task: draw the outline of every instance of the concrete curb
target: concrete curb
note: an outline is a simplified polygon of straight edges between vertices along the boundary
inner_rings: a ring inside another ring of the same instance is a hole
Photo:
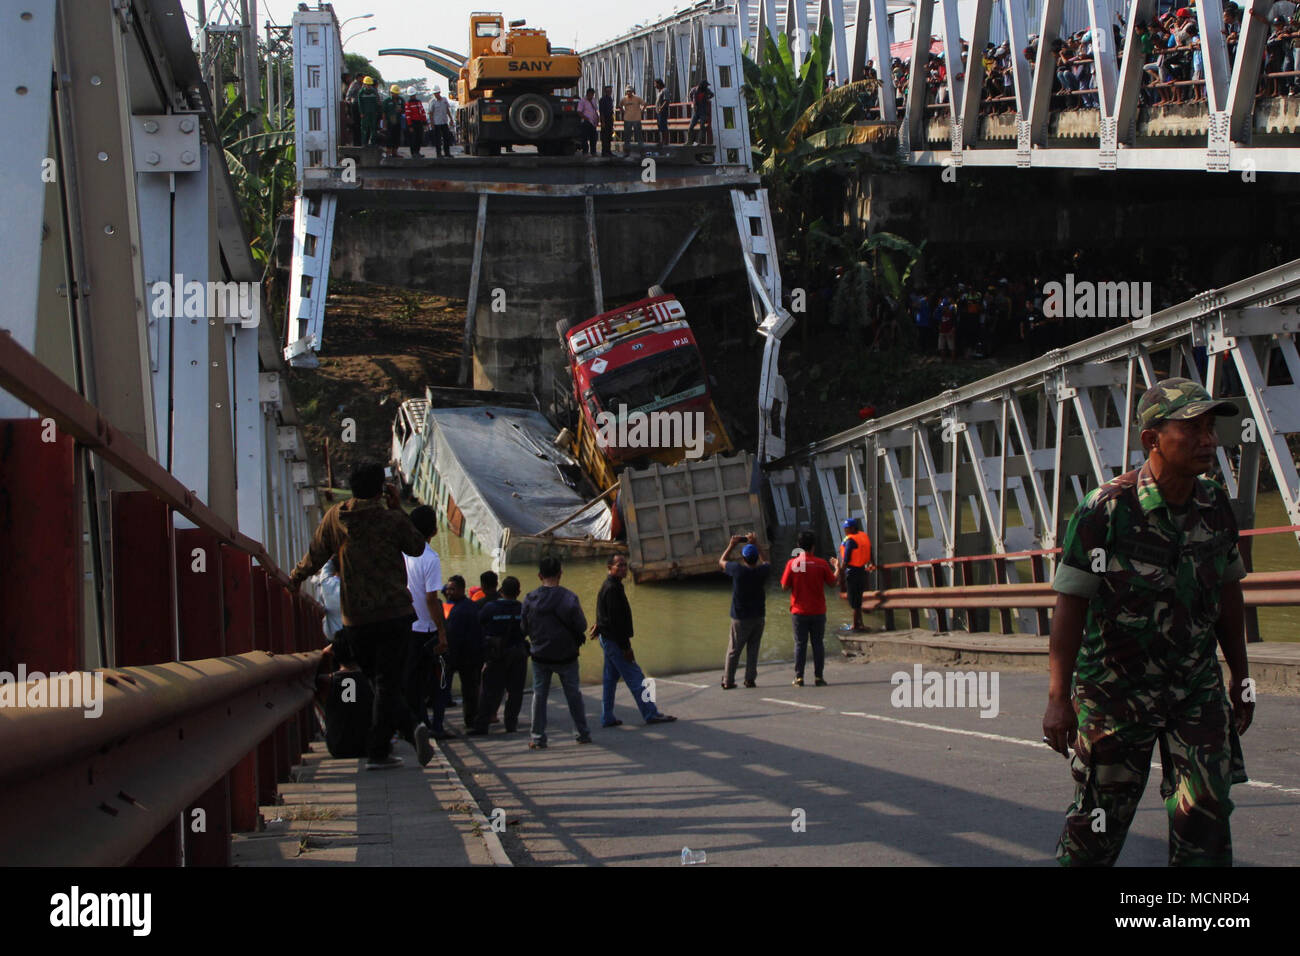
[[[869,661],[891,661],[943,665],[963,665],[990,668],[1007,667],[1047,672],[1048,638],[1032,636],[1005,636],[1000,634],[935,632],[914,629],[870,634],[835,634],[842,646]],[[1265,642],[1246,645],[1251,673],[1260,692],[1293,695],[1300,694],[1300,644]]]
[[[513,863],[506,853],[497,833],[493,830],[490,822],[444,753],[440,741],[431,741],[435,748],[436,757],[448,780],[465,804],[471,808],[471,815],[479,828],[479,835],[483,840],[495,867],[513,867]]]

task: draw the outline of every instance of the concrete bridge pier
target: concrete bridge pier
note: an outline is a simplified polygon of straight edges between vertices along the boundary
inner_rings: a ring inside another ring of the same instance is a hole
[[[744,267],[727,188],[715,188],[595,195],[578,185],[563,196],[503,195],[499,185],[490,192],[472,190],[431,195],[412,189],[385,198],[343,194],[335,232],[331,275],[353,281],[408,288],[466,301],[472,318],[465,326],[472,345],[472,374],[466,384],[476,388],[540,393],[563,364],[556,323],[574,323],[642,296],[658,280],[698,223],[706,224],[669,273],[665,286],[720,276],[742,284]],[[480,198],[487,197],[479,230]]]

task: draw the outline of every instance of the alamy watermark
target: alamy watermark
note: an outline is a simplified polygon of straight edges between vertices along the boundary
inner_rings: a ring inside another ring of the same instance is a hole
[[[708,439],[704,412],[673,411],[628,412],[626,405],[620,405],[617,412],[603,411],[596,415],[597,441],[603,449],[614,448],[685,449],[687,458],[698,459],[702,457]]]
[[[156,281],[150,287],[151,301],[151,315],[155,318],[219,318],[231,320],[238,319],[242,328],[256,328],[260,320],[260,293],[257,283],[186,280],[182,274],[176,273],[172,281]]]
[[[999,714],[999,672],[923,671],[921,664],[915,664],[911,674],[900,670],[891,675],[891,683],[894,687],[890,699],[895,708],[954,708],[979,707],[981,718],[993,718]]]
[[[101,928],[130,928],[134,936],[149,936],[151,931],[152,894],[148,892],[107,893],[83,892],[74,884],[67,893],[54,893],[50,899],[50,926],[58,928],[76,928],[80,927]]]
[[[1068,273],[1064,283],[1054,281],[1044,284],[1043,314],[1049,318],[1115,318],[1127,320],[1146,320],[1151,315],[1152,282],[1106,282],[1096,283],[1085,280],[1076,282],[1073,273]]]
[[[47,675],[38,671],[28,672],[25,664],[19,663],[16,674],[8,671],[0,671],[0,709],[57,708],[82,709],[87,720],[100,717],[103,711],[103,672],[53,672]]]

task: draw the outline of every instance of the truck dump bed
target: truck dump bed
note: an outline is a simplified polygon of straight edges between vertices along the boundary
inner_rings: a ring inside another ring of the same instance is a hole
[[[701,460],[686,460],[674,465],[653,464],[644,469],[626,469],[622,472],[620,501],[627,530],[630,569],[636,583],[676,578],[713,571],[732,534],[756,533],[762,543],[764,531],[754,456],[753,454],[717,455]]]

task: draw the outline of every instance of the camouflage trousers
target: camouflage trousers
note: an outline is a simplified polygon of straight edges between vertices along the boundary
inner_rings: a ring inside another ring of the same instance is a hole
[[[1232,866],[1229,819],[1233,806],[1228,794],[1232,783],[1245,782],[1244,764],[1229,705],[1221,690],[1190,706],[1179,707],[1178,714],[1141,721],[1121,720],[1099,711],[1086,700],[1078,700],[1079,727],[1070,766],[1076,789],[1057,848],[1057,861],[1064,866],[1110,866],[1117,859],[1147,783],[1154,746],[1160,745],[1161,790],[1168,816],[1170,866]]]

